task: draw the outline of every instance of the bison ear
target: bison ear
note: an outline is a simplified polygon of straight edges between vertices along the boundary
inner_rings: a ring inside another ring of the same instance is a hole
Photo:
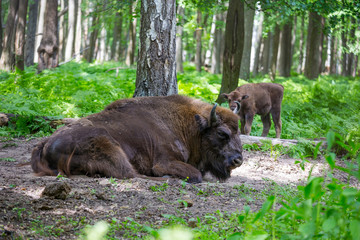
[[[224,99],[228,100],[229,98],[229,94],[223,93],[221,95]]]
[[[203,132],[207,127],[208,129],[208,120],[205,118],[197,114],[195,115],[195,119],[199,128],[200,132]]]
[[[241,99],[242,100],[249,98],[249,96],[248,95],[244,95]]]

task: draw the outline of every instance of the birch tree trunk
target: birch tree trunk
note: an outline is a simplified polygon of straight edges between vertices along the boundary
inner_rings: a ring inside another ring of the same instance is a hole
[[[253,27],[255,12],[255,2],[253,1],[249,1],[250,6],[249,7],[246,3],[244,7],[245,27],[244,46],[241,63],[240,74],[240,78],[246,80],[250,79],[250,67],[252,39]]]
[[[201,68],[202,64],[201,57],[202,46],[201,39],[202,33],[201,22],[202,14],[200,10],[198,10],[197,13],[197,26],[195,34],[196,38],[196,48],[195,61],[196,71],[201,72]]]
[[[76,13],[75,8],[75,0],[71,0],[69,1],[68,14],[68,26],[66,43],[65,54],[65,61],[66,61],[72,58],[73,54],[74,37],[75,29],[75,17]]]
[[[15,30],[15,26],[18,24],[16,22],[18,9],[19,7],[19,0],[12,0],[14,1],[10,1],[9,6],[8,15],[6,23],[6,27],[3,41],[3,45],[2,54],[0,60],[0,66],[2,70],[10,71],[14,69],[15,61],[14,48]]]
[[[263,39],[262,36],[262,35],[263,15],[261,13],[259,23],[256,33],[255,48],[255,52],[253,70],[253,76],[255,76],[258,74],[259,70],[259,66],[260,52]]]
[[[24,48],[25,50],[25,33],[26,21],[28,4],[28,0],[19,0],[18,17],[17,26],[16,24],[15,43],[15,65],[19,70],[24,71],[25,63],[25,56],[24,58],[25,53]]]
[[[183,23],[184,23],[183,19],[185,11],[185,9],[181,6],[179,4],[177,11],[178,11],[177,16],[178,21],[177,19],[178,24],[176,28],[176,71],[181,73],[184,72],[183,63],[183,46],[182,42],[183,32]]]
[[[136,89],[135,90],[134,97],[145,96],[163,96],[177,94],[178,90],[177,85],[176,71],[175,52],[176,48],[175,44],[176,38],[176,0],[156,1],[158,0],[141,0],[141,19],[140,42],[139,57],[137,67]]]
[[[43,37],[38,48],[38,57],[39,55],[38,64],[38,70],[39,72],[45,69],[54,68],[58,66],[58,18],[58,14],[57,10],[58,4],[57,0],[47,0],[45,17],[45,21]]]
[[[234,90],[238,85],[239,76],[244,43],[244,2],[236,0],[230,0],[228,10],[226,21],[225,37],[223,63],[223,74],[221,87],[219,95],[216,102],[220,104],[226,100],[220,95],[223,93],[228,93]]]
[[[47,1],[45,0],[40,0],[40,6],[38,16],[37,28],[36,33],[35,47],[34,58],[34,62],[37,63],[39,58],[37,50],[43,37],[44,27],[44,20],[46,5]]]
[[[322,44],[321,39],[321,35],[323,28],[322,21],[322,17],[315,12],[309,12],[309,18],[308,33],[307,40],[306,57],[304,74],[307,78],[311,79],[315,79],[319,76],[320,72],[319,72],[321,64],[321,48]]]
[[[272,39],[273,35],[270,31],[266,39],[264,39],[264,43],[263,47],[261,60],[262,64],[262,75],[268,74],[269,72],[270,62],[271,52],[270,54]]]
[[[223,29],[217,23],[223,20],[223,15],[225,14],[216,14],[215,17],[216,18],[215,25],[216,23],[215,29],[212,53],[211,68],[211,73],[216,74],[220,74],[221,72],[221,65],[222,47]]]
[[[82,21],[81,0],[77,0],[77,5],[76,10],[77,8],[76,19],[76,26],[75,37],[74,50],[74,54],[76,54],[76,61],[80,61],[81,59],[81,53],[80,55],[81,47],[82,29]]]
[[[64,61],[65,51],[65,47],[64,49],[65,43],[65,30],[66,26],[64,19],[64,14],[62,14],[59,18],[59,59],[60,61]],[[60,9],[62,12],[65,8],[65,0],[60,0]]]
[[[27,39],[26,38],[25,53],[25,62],[26,66],[29,66],[34,65],[34,59],[36,31],[37,20],[38,10],[38,5],[39,1],[37,0],[31,0],[30,3],[31,3],[29,7],[29,15],[26,33]]]

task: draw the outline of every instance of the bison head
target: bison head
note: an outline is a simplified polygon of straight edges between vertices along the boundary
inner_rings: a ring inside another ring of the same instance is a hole
[[[202,159],[200,169],[203,175],[207,172],[211,173],[220,180],[225,180],[230,177],[231,170],[239,166],[243,163],[242,150],[239,128],[238,127],[238,117],[227,109],[221,108],[218,114],[216,111],[216,103],[211,111],[209,119],[198,115],[195,116],[201,135],[201,157]]]
[[[237,114],[240,112],[241,106],[241,101],[248,98],[250,96],[246,95],[242,95],[240,92],[236,91],[234,91],[228,94],[224,93],[221,95],[228,101],[230,109],[236,114]]]

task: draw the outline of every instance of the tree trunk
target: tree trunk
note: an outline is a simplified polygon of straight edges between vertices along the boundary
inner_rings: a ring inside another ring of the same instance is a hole
[[[223,14],[216,14],[215,17],[216,18],[215,25],[216,23],[215,30],[213,44],[212,54],[211,67],[211,73],[216,74],[220,74],[221,72],[221,57],[222,53],[221,49],[222,43],[223,30],[219,24],[218,23],[218,22],[223,21]]]
[[[37,0],[33,0],[31,1],[30,2],[29,11],[29,15],[26,33],[25,57],[25,62],[26,66],[30,66],[34,65],[34,61],[35,41],[36,29],[38,10],[38,5],[39,1]]]
[[[196,71],[201,72],[202,61],[201,58],[202,45],[201,40],[202,33],[201,22],[202,14],[200,10],[198,10],[197,13],[197,26],[195,34],[196,36],[196,50],[195,59]]]
[[[346,31],[342,31],[341,35],[342,53],[341,66],[342,64],[342,75],[345,76],[347,75],[347,67],[348,55],[346,51],[347,45],[347,31],[345,30]]]
[[[175,44],[176,38],[176,1],[174,0],[163,1],[161,5],[157,0],[141,0],[141,22],[140,41],[139,58],[137,66],[136,88],[135,90],[134,97],[145,96],[165,96],[175,94],[178,92],[177,84],[175,54],[176,48]]]
[[[130,15],[132,16],[129,23],[129,43],[128,43],[126,59],[125,61],[127,66],[129,66],[133,65],[135,60],[136,42],[136,31],[137,19],[134,13],[135,13],[136,1],[135,1],[130,9]]]
[[[46,5],[47,1],[45,0],[40,0],[40,2],[37,25],[36,36],[35,43],[34,62],[38,63],[39,56],[38,55],[38,48],[43,37],[44,29],[44,20]]]
[[[337,66],[337,40],[334,34],[336,34],[333,32],[331,36],[330,55],[330,74],[335,75],[337,72],[336,68]]]
[[[281,45],[279,65],[279,75],[285,77],[290,77],[291,69],[292,49],[292,18],[290,18],[288,23],[285,24],[283,28],[281,40]]]
[[[183,63],[183,46],[182,42],[183,32],[183,27],[184,21],[183,21],[185,10],[182,6],[179,5],[177,11],[177,18],[178,18],[177,22],[178,24],[176,28],[176,71],[181,73],[184,72]]]
[[[122,23],[120,13],[117,11],[115,15],[114,23],[113,36],[113,40],[111,46],[111,50],[110,59],[113,60],[117,61],[118,60],[117,51],[117,46],[121,47],[120,46],[121,42],[120,36],[121,38],[121,27]]]
[[[328,55],[328,36],[325,34],[323,34],[322,43],[323,41],[322,48],[322,57],[321,62],[320,73],[322,73],[326,71],[327,71],[326,68],[326,63]]]
[[[96,3],[95,10],[93,13],[91,27],[92,30],[90,35],[89,50],[87,56],[87,60],[90,64],[93,61],[94,57],[96,41],[98,36],[99,28],[98,23],[99,25],[99,17],[97,13],[97,12],[99,8],[99,4]]]
[[[302,15],[301,22],[300,36],[299,51],[299,62],[297,70],[298,73],[302,74],[303,70],[304,52],[304,43],[305,27],[305,23],[304,25],[305,19],[304,21],[305,17],[303,16]]]
[[[245,3],[244,10],[245,23],[244,42],[244,46],[241,63],[240,74],[240,78],[246,80],[250,79],[250,67],[251,53],[252,39],[253,27],[255,12],[255,3],[254,1],[250,1],[247,3],[251,6],[246,5]]]
[[[206,49],[204,65],[207,67],[211,66],[212,49],[214,44],[214,37],[216,26],[216,14],[214,14],[212,18],[212,20],[210,29],[210,33],[209,46],[207,50]],[[204,26],[206,26],[205,24]]]
[[[57,0],[47,0],[45,16],[45,21],[43,37],[41,40],[40,45],[37,51],[39,56],[38,63],[38,70],[39,72],[45,69],[54,68],[58,66],[58,31],[57,33],[58,27],[58,14],[57,10],[58,4]]]
[[[18,17],[17,26],[16,24],[15,45],[15,65],[19,70],[24,71],[25,63],[24,53],[25,45],[25,32],[28,2],[28,0],[19,0]]]
[[[355,43],[355,30],[357,26],[355,25],[356,23],[356,21],[354,17],[351,17],[351,20],[349,34],[349,41],[351,45],[354,45]],[[354,66],[353,66],[355,58],[353,51],[350,51],[348,55],[348,59],[346,75],[349,76],[351,76],[353,71],[354,70],[352,70]]]
[[[323,30],[323,26],[322,17],[315,12],[310,12],[309,15],[308,33],[307,40],[306,57],[304,75],[310,79],[314,79],[318,77],[320,73],[319,72],[321,61],[321,55],[322,57],[321,48],[322,44],[321,39],[321,34]]]
[[[97,56],[97,60],[102,63],[103,62],[106,60],[106,30],[104,25],[103,24],[100,34],[100,39],[98,39],[99,43],[99,47]]]
[[[5,32],[4,36],[2,54],[0,60],[0,65],[2,70],[10,71],[14,69],[15,63],[14,47],[15,31],[15,27],[13,27],[17,25],[16,21],[19,5],[19,0],[10,1],[9,6],[8,16],[7,19]]]
[[[81,0],[77,0],[77,5],[76,10],[77,8],[76,19],[76,24],[75,39],[74,50],[74,54],[76,54],[76,61],[80,61],[81,59],[81,53],[80,55],[81,47],[82,29],[82,23],[81,18],[82,20],[81,3],[82,2]]]
[[[64,19],[64,14],[62,14],[59,18],[59,59],[60,61],[64,61],[65,60],[64,55],[65,57],[65,38],[66,34],[65,33],[66,25]],[[60,9],[62,12],[65,8],[65,0],[60,0]]]
[[[255,48],[255,52],[253,70],[253,76],[255,76],[258,74],[259,70],[259,63],[261,46],[263,41],[262,35],[263,21],[263,15],[261,15],[258,23],[258,27],[256,33]]]
[[[0,57],[1,59],[2,49],[2,41],[3,37],[2,22],[2,0],[0,0]]]
[[[264,39],[264,43],[261,60],[262,62],[262,75],[265,75],[269,73],[270,60],[271,52],[270,54],[272,40],[273,36],[274,35],[270,32],[269,32],[267,37],[268,38]]]
[[[275,28],[273,40],[272,51],[272,55],[270,64],[271,64],[270,70],[271,80],[274,81],[276,77],[276,73],[277,65],[278,54],[280,38],[280,29],[279,25],[276,25]]]
[[[71,0],[73,1],[69,1],[68,16],[68,26],[66,42],[65,55],[65,61],[67,61],[71,59],[73,55],[74,36],[75,30],[75,17],[76,13],[75,8],[75,0]]]
[[[216,101],[220,104],[226,100],[220,95],[223,93],[228,93],[234,90],[238,85],[239,75],[244,43],[244,2],[236,0],[230,0],[228,10],[226,21],[225,40],[224,46],[223,69],[223,74],[221,87],[219,95]]]

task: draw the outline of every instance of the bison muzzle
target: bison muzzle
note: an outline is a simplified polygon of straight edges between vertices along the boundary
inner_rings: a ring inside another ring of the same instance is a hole
[[[237,88],[229,94],[222,94],[223,97],[228,100],[230,109],[239,115],[241,123],[241,134],[250,135],[253,119],[255,114],[260,114],[263,125],[263,129],[262,136],[265,137],[268,135],[271,125],[270,113],[271,114],[275,126],[276,138],[280,138],[282,125],[281,120],[281,103],[282,103],[284,87],[282,85],[274,83],[252,83],[248,84],[245,84]]]
[[[214,106],[201,101],[178,95],[162,97],[144,97],[118,100],[107,106],[102,112],[90,115],[59,129],[49,138],[38,144],[32,152],[31,163],[34,172],[40,175],[51,175],[64,174],[68,176],[82,174],[90,176],[97,176],[121,178],[146,177],[161,177],[167,175],[183,179],[188,179],[188,182],[200,183],[205,173],[209,172],[221,181],[226,180],[233,169],[240,166],[243,162],[242,149],[238,124],[238,116],[228,109]]]

